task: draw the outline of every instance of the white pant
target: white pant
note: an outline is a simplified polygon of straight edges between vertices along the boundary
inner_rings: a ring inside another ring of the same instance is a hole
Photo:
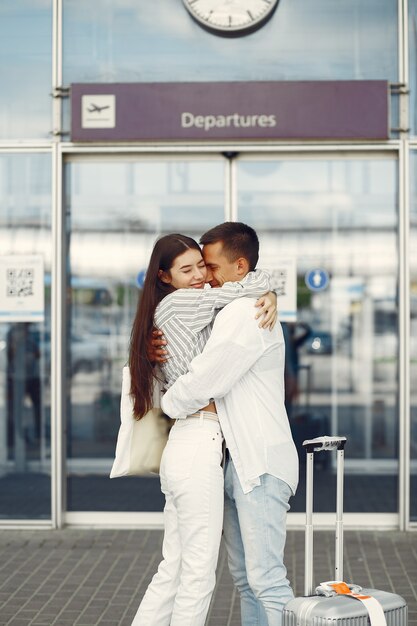
[[[162,551],[163,559],[145,594],[131,626],[204,626],[215,582],[215,573],[222,530],[224,501],[222,459],[222,435],[219,423],[202,417],[198,419],[178,420],[171,429],[169,440],[163,454],[160,472],[162,490],[166,498],[164,513],[165,530]]]

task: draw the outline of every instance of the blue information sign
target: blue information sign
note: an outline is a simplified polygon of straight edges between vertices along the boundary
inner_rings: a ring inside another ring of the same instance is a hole
[[[136,278],[136,283],[139,289],[141,289],[143,288],[146,275],[146,270],[141,270],[138,274]]]
[[[327,271],[320,268],[319,268],[308,271],[305,276],[305,283],[308,288],[312,291],[320,291],[326,289],[329,283],[329,275]]]

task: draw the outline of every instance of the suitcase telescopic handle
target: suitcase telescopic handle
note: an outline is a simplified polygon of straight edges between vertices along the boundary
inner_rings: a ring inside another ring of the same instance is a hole
[[[344,459],[344,449],[347,439],[345,436],[323,436],[315,439],[303,441],[303,445],[306,450],[307,455],[306,470],[306,522],[305,545],[305,596],[313,595],[313,484],[314,452],[320,452],[337,450],[337,493],[335,547],[335,580],[343,580],[343,481]]]
[[[334,436],[333,437],[327,436],[323,436],[310,440],[305,440],[303,443],[307,453],[311,452],[328,451],[337,449],[338,450],[343,450],[345,446],[347,440],[345,436],[340,437]]]

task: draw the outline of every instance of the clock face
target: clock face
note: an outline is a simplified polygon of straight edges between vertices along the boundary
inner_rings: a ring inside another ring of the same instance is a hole
[[[196,21],[205,28],[216,34],[226,36],[238,36],[252,32],[261,26],[267,21],[274,11],[278,3],[278,0],[183,0],[186,7]]]

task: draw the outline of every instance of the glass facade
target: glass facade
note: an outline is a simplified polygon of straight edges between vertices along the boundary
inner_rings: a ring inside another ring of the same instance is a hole
[[[415,391],[416,359],[415,339],[417,180],[416,98],[417,54],[417,0],[408,0],[408,13],[399,25],[397,0],[316,0],[281,0],[271,19],[255,33],[237,38],[219,37],[200,28],[180,1],[124,2],[65,0],[17,0],[0,6],[0,270],[6,281],[13,277],[3,272],[10,260],[42,259],[43,317],[34,321],[19,321],[8,314],[6,291],[0,293],[0,524],[9,520],[58,523],[97,512],[161,512],[163,501],[156,478],[108,480],[118,427],[121,366],[126,362],[130,328],[153,241],[161,234],[178,230],[198,239],[205,230],[224,220],[241,220],[257,228],[261,244],[261,266],[273,270],[280,256],[296,259],[298,312],[296,323],[284,326],[288,355],[295,359],[296,379],[287,378],[287,408],[296,442],[322,431],[347,435],[345,509],[368,520],[371,513],[395,514],[401,528],[417,520],[417,420]],[[408,105],[410,134],[390,131],[391,141],[343,143],[258,141],[179,144],[70,144],[70,105],[65,93],[72,83],[249,81],[281,81],[364,80],[404,81],[411,92],[390,95],[390,128],[399,128],[400,103]],[[317,509],[324,514],[333,510],[334,467],[329,457],[318,473]],[[401,299],[400,267],[408,262],[411,278],[405,294],[410,303],[409,363],[404,367],[400,328],[406,306]],[[316,266],[329,271],[330,288],[317,294],[306,289],[305,274]],[[410,449],[405,451],[401,434],[409,416],[401,413],[404,377],[410,377]],[[403,260],[406,241],[401,221],[408,211],[401,189],[410,189],[409,259]],[[51,356],[59,345],[64,357],[54,373],[57,389],[51,389]],[[399,51],[405,34],[407,30],[409,46],[409,74]],[[304,511],[303,480],[291,511]],[[61,129],[57,115],[59,90],[63,87]],[[410,151],[410,168],[405,167],[403,146]],[[407,495],[398,487],[410,478],[411,484]],[[61,337],[54,330],[62,325]]]

